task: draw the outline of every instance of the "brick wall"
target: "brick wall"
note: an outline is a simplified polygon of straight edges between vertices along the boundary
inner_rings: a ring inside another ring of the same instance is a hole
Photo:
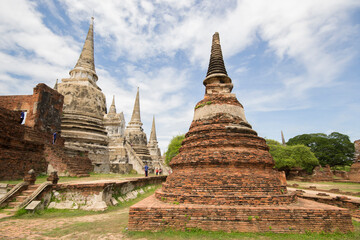
[[[353,231],[350,214],[348,210],[343,209],[303,199],[299,199],[298,203],[285,206],[271,206],[273,207],[259,206],[255,207],[202,205],[193,204],[163,203],[152,196],[132,206],[129,211],[129,230],[136,231],[158,231],[170,229],[184,230],[191,229],[200,229],[209,231],[244,232],[254,232],[303,233],[307,231],[322,232],[320,231],[331,232],[339,231],[344,232]]]
[[[10,110],[21,111],[26,111],[27,113],[25,124],[26,126],[43,131],[52,133],[61,129],[61,120],[63,101],[64,98],[61,94],[44,84],[38,84],[33,90],[33,95],[22,95],[4,96],[0,96],[0,107],[2,107]],[[20,119],[20,114],[19,112],[17,119]]]
[[[18,123],[18,112],[14,112],[0,107],[0,179],[2,180],[21,179],[30,169],[34,169],[36,173],[45,173],[47,168],[47,164],[43,155],[44,144],[26,140],[24,138],[26,130],[30,130],[27,127]]]

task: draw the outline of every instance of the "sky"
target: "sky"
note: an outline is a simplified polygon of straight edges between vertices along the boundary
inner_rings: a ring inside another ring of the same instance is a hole
[[[215,32],[219,32],[226,69],[234,85],[233,91],[244,107],[247,120],[259,136],[280,141],[282,129],[286,140],[300,134],[339,132],[350,136],[351,142],[360,138],[360,0],[221,0],[103,0],[0,0],[0,95],[23,95],[32,94],[32,89],[40,82],[52,87],[57,79],[68,78],[78,59],[89,27],[91,17],[94,16],[95,66],[99,79],[97,83],[106,96],[108,110],[114,94],[117,111],[124,113],[126,123],[130,122],[137,87],[140,87],[141,118],[145,132],[150,136],[152,116],[155,115],[158,142],[163,153],[167,146],[172,137],[187,132],[191,123],[196,103],[203,99],[205,88],[202,83],[206,75],[210,55],[212,36]]]

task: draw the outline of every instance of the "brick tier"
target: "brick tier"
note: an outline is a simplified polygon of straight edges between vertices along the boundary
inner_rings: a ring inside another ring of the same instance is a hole
[[[209,231],[242,232],[267,232],[290,233],[305,233],[306,231],[321,232],[333,232],[337,231],[344,232],[353,231],[350,214],[348,210],[303,199],[299,199],[297,203],[293,203],[285,206],[260,206],[256,207],[244,206],[209,205],[189,204],[174,204],[161,202],[153,196],[151,196],[132,206],[129,212],[129,229],[137,231],[159,231],[171,229],[177,230],[200,229]]]

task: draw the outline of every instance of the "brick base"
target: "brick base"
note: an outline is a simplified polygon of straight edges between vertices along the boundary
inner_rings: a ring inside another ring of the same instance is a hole
[[[331,232],[339,231],[344,232],[353,231],[351,216],[348,210],[303,199],[299,199],[297,203],[290,204],[286,206],[261,206],[257,207],[241,206],[224,206],[208,205],[169,203],[165,203],[156,199],[153,195],[134,205],[130,208],[129,215],[129,230],[140,231],[159,231],[169,229],[182,230],[195,228],[209,231],[244,232],[268,232],[268,231],[281,233],[285,232],[304,233],[305,231],[322,232],[320,231]]]

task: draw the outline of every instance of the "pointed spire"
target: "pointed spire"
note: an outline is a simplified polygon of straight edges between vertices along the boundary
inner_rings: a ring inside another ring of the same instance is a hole
[[[137,89],[136,99],[135,100],[134,107],[132,115],[131,122],[141,122],[140,114],[140,110],[139,95],[139,86]]]
[[[157,142],[156,132],[155,123],[155,116],[153,116],[153,119],[151,132],[149,140],[149,142]]]
[[[115,99],[115,95],[113,95],[113,98],[112,103],[109,110],[109,114],[116,114]]]
[[[75,67],[76,68],[83,68],[95,72],[94,53],[94,42],[93,25],[94,19],[92,16],[91,21],[91,22],[86,39],[80,56]]]
[[[56,90],[58,90],[58,79],[56,79],[56,82],[53,89]]]
[[[227,72],[224,63],[221,48],[219,34],[218,32],[214,32],[216,33],[213,35],[211,52],[208,70],[207,75],[207,77],[213,74],[223,74],[227,76]]]
[[[282,129],[281,131],[282,145],[284,145],[285,147],[286,144],[284,136]]]

